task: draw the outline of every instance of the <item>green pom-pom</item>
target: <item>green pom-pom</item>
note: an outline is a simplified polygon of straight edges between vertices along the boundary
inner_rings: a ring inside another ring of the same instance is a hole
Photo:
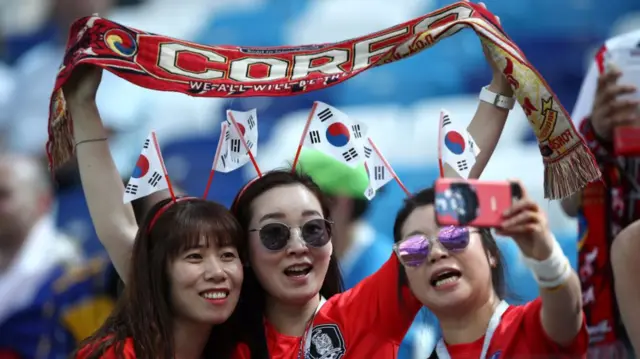
[[[330,195],[342,195],[354,198],[365,198],[364,194],[368,186],[369,180],[364,164],[361,164],[354,168],[320,151],[313,149],[303,148],[296,169],[310,176],[323,192]]]

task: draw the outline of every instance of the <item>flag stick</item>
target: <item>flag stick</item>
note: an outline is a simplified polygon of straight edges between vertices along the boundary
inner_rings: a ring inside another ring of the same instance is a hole
[[[216,170],[222,146],[227,129],[227,124],[223,123],[219,140],[215,153],[212,166],[208,180],[203,197],[203,199],[207,199],[209,190]]]
[[[161,153],[159,144],[155,131],[151,131],[152,137],[152,139],[154,143],[154,146],[158,156],[165,177],[167,182],[168,187],[172,200],[175,204],[176,198],[174,190],[169,176],[167,172],[163,157]]]
[[[295,173],[295,171],[304,142],[304,140],[306,136],[312,120],[314,114],[317,107],[317,102],[314,102],[309,114],[303,130],[299,144],[296,152],[292,166],[292,173]]]
[[[440,177],[444,179],[444,170],[442,158],[442,154],[443,132],[443,127],[444,113],[442,110],[440,113],[439,129],[438,136],[438,145],[437,149],[438,157],[438,161]]]
[[[411,192],[409,191],[401,181],[393,169],[388,162],[381,153],[371,139],[372,138],[368,138],[368,140],[373,149],[379,157],[387,169],[391,174],[395,180],[408,197],[412,196]]]
[[[247,152],[254,167],[258,175],[258,177],[262,177],[262,175],[254,156],[251,150],[248,146],[243,134],[242,133],[231,111],[227,111],[227,113],[240,138],[243,145],[247,151]]]

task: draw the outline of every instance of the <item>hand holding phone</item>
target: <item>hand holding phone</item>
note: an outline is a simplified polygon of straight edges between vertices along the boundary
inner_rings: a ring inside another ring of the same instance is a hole
[[[522,197],[522,189],[518,183],[506,181],[490,181],[454,179],[442,178],[435,181],[435,200],[436,220],[439,226],[451,225],[456,226],[470,226],[487,228],[499,227],[503,220],[503,213],[513,205],[514,201]]]

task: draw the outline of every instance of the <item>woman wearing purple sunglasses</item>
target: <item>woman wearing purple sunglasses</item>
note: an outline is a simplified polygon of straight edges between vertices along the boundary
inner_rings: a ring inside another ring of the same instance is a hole
[[[509,306],[504,300],[504,276],[501,255],[495,240],[489,230],[466,227],[438,227],[435,222],[434,191],[430,187],[407,199],[397,216],[394,227],[394,250],[404,268],[400,274],[400,284],[409,284],[413,293],[439,320],[443,335],[431,358],[509,358],[558,357],[567,358],[586,357],[588,334],[583,319],[579,281],[547,225],[547,217],[523,189],[523,197],[506,212],[499,234],[513,238],[521,250],[525,263],[532,270],[540,288],[540,298],[521,306]]]

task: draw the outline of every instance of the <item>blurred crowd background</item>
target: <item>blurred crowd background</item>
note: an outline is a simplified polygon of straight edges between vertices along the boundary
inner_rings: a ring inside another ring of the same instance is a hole
[[[284,166],[293,156],[308,111],[315,100],[326,102],[369,125],[370,134],[410,191],[431,185],[438,173],[436,157],[439,110],[445,108],[462,121],[469,121],[476,109],[478,92],[491,78],[478,41],[472,33],[459,34],[414,57],[364,73],[335,87],[295,97],[227,99],[195,99],[180,94],[156,92],[139,88],[106,73],[98,95],[98,105],[111,134],[110,144],[124,181],[129,177],[148,131],[156,129],[171,179],[187,192],[199,196],[204,190],[225,110],[258,109],[260,142],[258,158],[262,170]],[[75,18],[94,13],[129,26],[200,43],[267,46],[321,43],[347,39],[386,28],[450,4],[449,0],[55,0],[0,0],[0,143],[4,153],[27,155],[44,162],[49,97],[66,42],[68,27]],[[504,28],[548,82],[568,111],[572,110],[583,76],[598,47],[609,37],[640,27],[640,3],[636,0],[484,0],[491,11],[499,16]],[[482,178],[489,179],[520,178],[549,213],[552,229],[575,264],[577,224],[564,215],[557,202],[543,199],[543,166],[535,138],[522,111],[518,106],[511,113],[497,149]],[[94,233],[77,175],[72,171],[59,178],[53,189],[53,205],[43,213],[51,219],[57,233],[72,239],[80,252],[89,257],[101,256],[103,250]],[[23,184],[14,170],[0,170],[0,233],[27,214],[21,203],[32,199],[33,186],[12,194],[12,188]],[[364,217],[371,228],[390,237],[394,211],[399,207],[404,193],[392,182],[375,198]],[[503,248],[508,262],[510,287],[523,301],[536,296],[537,287],[526,269],[519,264],[517,248],[504,241]],[[256,173],[247,165],[241,171],[216,175],[209,198],[229,205],[238,189]],[[17,201],[20,205],[8,206],[6,201]],[[37,256],[28,260],[37,267]]]

